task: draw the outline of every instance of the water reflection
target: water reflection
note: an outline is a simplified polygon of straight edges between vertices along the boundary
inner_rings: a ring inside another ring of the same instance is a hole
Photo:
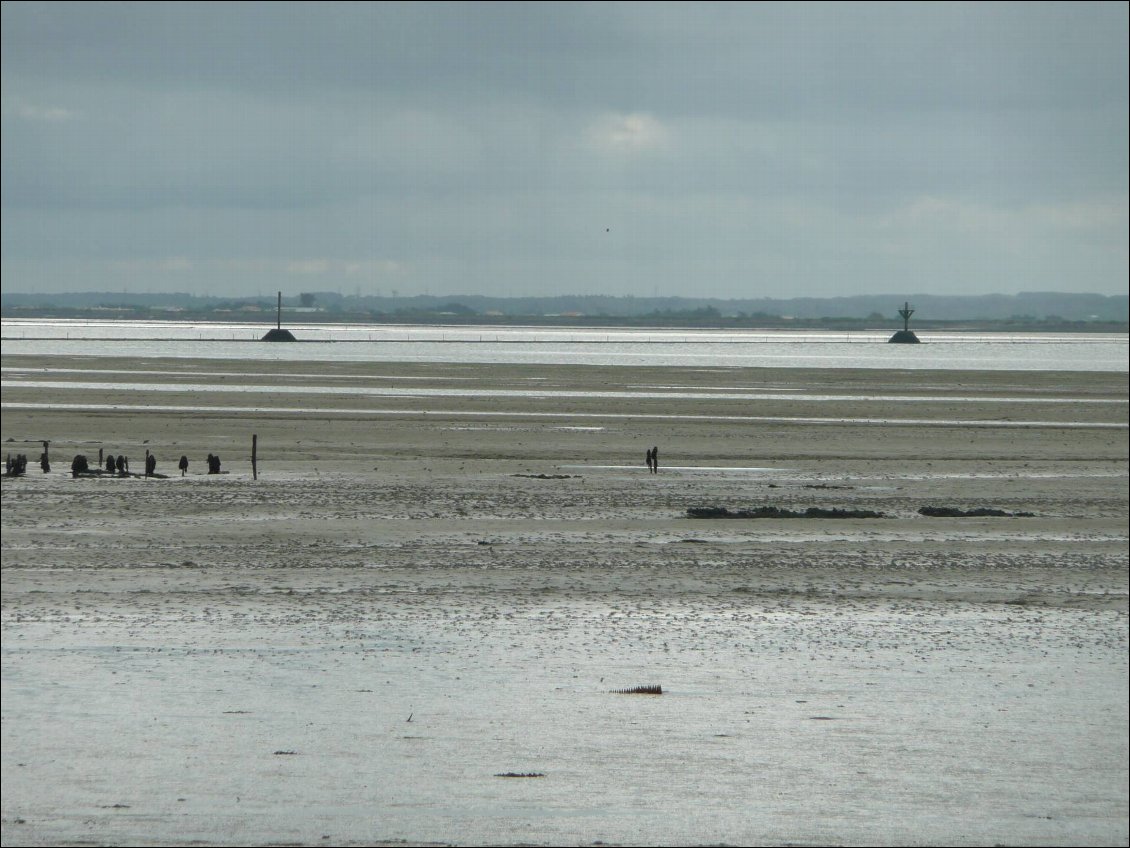
[[[923,345],[889,345],[887,331],[843,333],[783,331],[583,330],[552,328],[442,327],[347,325],[291,325],[301,341],[295,344],[263,344],[258,341],[265,329],[262,324],[213,324],[176,322],[62,321],[4,319],[1,323],[5,354],[194,358],[263,361],[412,362],[695,366],[703,367],[878,368],[966,370],[1003,370],[1128,371],[1126,334],[920,334]]]
[[[516,419],[560,419],[617,420],[622,419],[732,421],[826,425],[938,426],[943,427],[1012,428],[1129,429],[1126,423],[1071,421],[956,419],[930,419],[867,417],[843,417],[712,415],[637,412],[629,413],[563,411],[547,412],[512,410],[375,409],[371,408],[192,405],[105,403],[56,403],[4,402],[1,408],[50,411],[76,410],[93,411],[155,411],[212,415],[221,413],[275,415],[336,415],[345,417],[368,416],[433,416],[477,418],[502,417]]]
[[[58,390],[132,392],[182,392],[252,394],[302,394],[408,398],[419,397],[520,398],[709,400],[898,403],[950,403],[954,402],[996,404],[1022,403],[1027,404],[1128,404],[1126,399],[1102,398],[930,395],[817,394],[800,391],[727,391],[715,389],[707,392],[669,389],[664,391],[629,390],[575,390],[540,387],[532,389],[503,389],[479,385],[453,388],[419,387],[403,388],[360,386],[292,385],[211,382],[203,383],[157,383],[122,381],[82,381],[25,379],[19,369],[3,368],[6,388],[44,388]],[[197,377],[212,376],[206,373],[195,373]]]

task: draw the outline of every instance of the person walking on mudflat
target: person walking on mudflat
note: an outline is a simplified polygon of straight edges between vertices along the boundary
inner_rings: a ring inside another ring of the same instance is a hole
[[[657,474],[658,472],[658,448],[654,446],[651,450],[651,472]]]
[[[653,465],[654,459],[653,454],[651,449],[648,449],[646,453],[646,464],[649,472],[653,472]]]

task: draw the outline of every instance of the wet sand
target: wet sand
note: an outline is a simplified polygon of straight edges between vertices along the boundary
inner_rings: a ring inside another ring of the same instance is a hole
[[[298,363],[3,356],[4,450],[30,455],[27,478],[3,480],[3,844],[1057,844],[1127,844],[1128,385],[1125,374],[943,372]],[[871,510],[883,518],[690,520],[689,507]],[[150,449],[165,479],[70,477],[70,458],[127,453],[135,473]],[[922,507],[989,508],[1033,517],[925,518]],[[663,695],[613,694],[644,683],[662,685]],[[37,467],[42,439],[50,439],[51,474]],[[648,475],[643,455],[658,445],[660,473]],[[204,474],[207,453],[219,454],[224,474]],[[258,435],[258,480],[250,466],[251,435]]]

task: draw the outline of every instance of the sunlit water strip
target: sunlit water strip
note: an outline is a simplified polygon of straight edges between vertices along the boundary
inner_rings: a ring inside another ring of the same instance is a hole
[[[1047,371],[1128,371],[1126,334],[999,334],[919,333],[923,345],[888,345],[889,331],[867,332],[597,329],[345,325],[287,325],[301,340],[295,344],[258,343],[268,326],[262,323],[230,324],[159,321],[146,322],[4,319],[0,324],[4,354],[163,358],[231,359],[245,361],[421,362],[713,367],[856,368]]]
[[[495,343],[605,343],[692,344],[767,343],[771,342],[885,344],[896,328],[869,330],[707,329],[608,327],[575,328],[525,325],[493,325],[298,323],[285,322],[288,329],[305,342],[404,342],[409,341]],[[6,340],[23,339],[154,340],[258,341],[275,322],[249,321],[239,322],[155,320],[15,318],[0,319],[0,335]],[[918,336],[925,341],[947,343],[1010,344],[1086,344],[1102,339],[1127,341],[1124,333],[986,333],[919,331]]]
[[[408,397],[525,398],[566,398],[767,401],[771,400],[829,402],[928,403],[1005,403],[1129,404],[1127,399],[1089,398],[914,395],[841,395],[788,392],[735,392],[588,390],[583,391],[541,388],[523,389],[502,389],[489,387],[451,388],[416,387],[408,388],[391,388],[364,386],[278,385],[213,383],[165,383],[26,380],[10,374],[3,384],[5,388],[26,388],[80,391],[229,393],[236,394],[298,394],[401,398]]]
[[[728,421],[768,422],[825,425],[937,426],[942,427],[1099,429],[1127,430],[1130,425],[1123,423],[954,419],[929,419],[858,417],[827,417],[671,414],[667,413],[638,413],[501,411],[370,409],[359,409],[316,407],[217,406],[98,403],[43,403],[3,402],[0,409],[58,411],[168,412],[211,415],[224,414],[286,415],[395,416],[498,418],[617,420],[623,419]]]
[[[245,379],[260,377],[274,380],[283,379],[293,379],[297,380],[314,378],[329,380],[377,381],[469,381],[479,379],[475,376],[443,375],[432,376],[424,375],[351,374],[299,373],[200,370],[195,368],[188,370],[126,369],[64,368],[52,367],[26,367],[2,366],[0,372],[15,375],[73,374],[119,376],[127,375],[168,376],[178,377],[193,376],[200,378],[213,377],[223,378],[234,377]],[[541,380],[546,378],[525,378]]]

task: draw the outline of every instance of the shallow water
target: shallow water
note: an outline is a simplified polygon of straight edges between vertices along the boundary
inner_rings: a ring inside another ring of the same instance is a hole
[[[942,418],[920,419],[913,418],[778,416],[670,414],[665,413],[563,412],[456,410],[428,409],[422,414],[451,417],[518,418],[542,419],[567,417],[573,419],[621,420],[728,421],[795,423],[819,425],[941,426],[993,428],[1129,429],[1126,423],[1083,421],[954,419]],[[157,412],[258,414],[380,416],[416,416],[422,413],[414,409],[366,409],[304,406],[300,407],[268,406],[132,404],[83,402],[71,404],[61,403],[4,402],[3,409],[57,411],[68,410]]]
[[[836,403],[847,401],[875,403],[949,403],[1102,404],[1127,405],[1127,400],[1109,398],[1043,397],[937,395],[815,394],[797,390],[782,392],[713,390],[708,392],[681,390],[653,391],[565,390],[552,388],[504,389],[479,385],[455,388],[414,387],[410,389],[357,386],[303,384],[287,385],[274,380],[269,384],[214,382],[194,383],[188,382],[162,383],[26,379],[25,374],[43,372],[16,368],[3,368],[5,380],[10,387],[82,391],[145,392],[183,391],[200,393],[349,395],[378,397],[573,398],[761,401],[778,400]],[[97,373],[126,375],[133,372],[101,371]],[[205,372],[194,372],[195,377],[215,376]]]
[[[6,319],[0,322],[5,354],[202,358],[277,361],[522,363],[734,367],[901,368],[905,369],[1127,371],[1128,340],[1126,334],[992,334],[920,333],[921,345],[889,345],[889,331],[843,333],[778,331],[584,330],[550,328],[446,327],[342,325],[290,325],[300,343],[258,344],[269,325],[177,322],[88,321]]]

